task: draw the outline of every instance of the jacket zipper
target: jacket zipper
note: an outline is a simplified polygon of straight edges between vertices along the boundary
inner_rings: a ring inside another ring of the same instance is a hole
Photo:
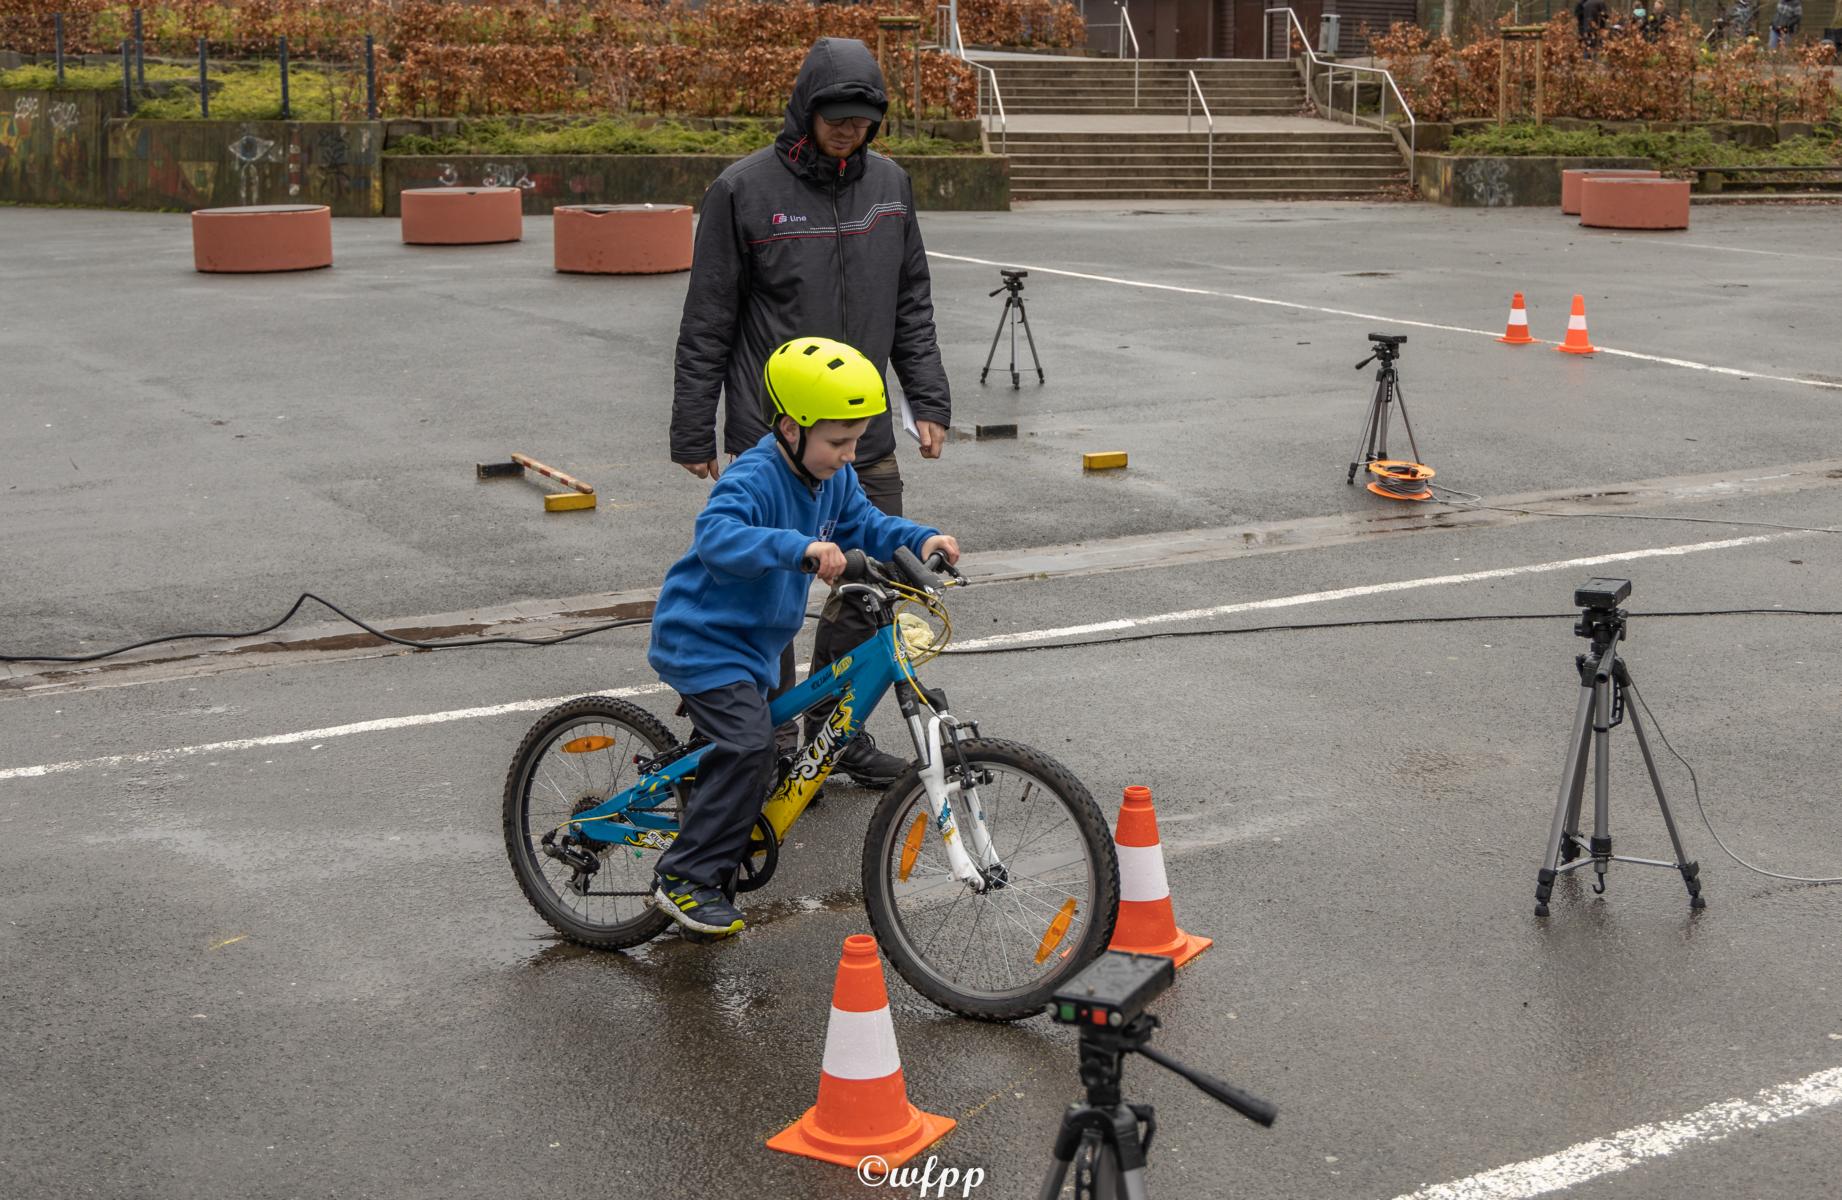
[[[838,271],[840,305],[844,328],[842,340],[849,343],[850,337],[843,234],[839,219],[838,200],[838,178],[833,176],[831,193],[831,204]]]

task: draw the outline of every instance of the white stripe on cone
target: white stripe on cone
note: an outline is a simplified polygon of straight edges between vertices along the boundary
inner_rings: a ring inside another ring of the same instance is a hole
[[[1128,846],[1116,844],[1120,881],[1120,898],[1122,902],[1158,901],[1168,899],[1170,892],[1160,845]]]
[[[1588,328],[1583,314],[1572,314],[1569,320],[1569,330],[1577,330],[1584,331]]]
[[[835,1006],[831,1009],[822,1065],[823,1073],[837,1079],[870,1080],[886,1078],[902,1069],[890,1009],[886,1006],[872,1012],[843,1011]]]

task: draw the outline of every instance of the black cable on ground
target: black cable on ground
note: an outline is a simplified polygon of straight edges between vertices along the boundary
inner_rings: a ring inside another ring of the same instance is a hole
[[[1448,502],[1453,507],[1470,510],[1480,510],[1555,518],[1641,520],[1769,528],[1788,531],[1842,534],[1842,527],[1809,527],[1743,519],[1715,518],[1629,513],[1566,513],[1484,504],[1481,496],[1436,484],[1428,484],[1431,491],[1466,498],[1459,502]]]

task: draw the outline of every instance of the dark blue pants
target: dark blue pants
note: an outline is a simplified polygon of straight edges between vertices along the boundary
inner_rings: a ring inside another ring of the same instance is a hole
[[[659,872],[682,877],[704,887],[722,887],[745,856],[753,824],[761,812],[775,764],[775,739],[767,699],[752,683],[739,683],[683,697],[695,731],[710,738],[712,744],[703,754],[677,838],[656,864]]]

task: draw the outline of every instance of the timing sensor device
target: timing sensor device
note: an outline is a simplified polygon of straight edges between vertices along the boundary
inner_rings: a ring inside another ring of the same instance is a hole
[[[1141,955],[1114,951],[1106,953],[1053,995],[1048,1014],[1058,1023],[1118,1029],[1138,1017],[1150,1000],[1174,983],[1175,968],[1171,958],[1159,955]]]

